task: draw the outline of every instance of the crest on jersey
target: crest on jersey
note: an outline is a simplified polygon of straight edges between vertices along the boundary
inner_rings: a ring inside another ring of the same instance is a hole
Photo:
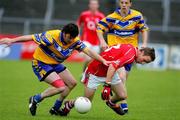
[[[62,52],[62,49],[59,45],[56,49],[60,52],[61,50]]]

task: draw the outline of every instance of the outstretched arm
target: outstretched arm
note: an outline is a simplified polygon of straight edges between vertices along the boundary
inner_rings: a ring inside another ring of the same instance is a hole
[[[22,36],[14,38],[4,38],[0,39],[0,44],[5,44],[10,45],[14,43],[20,42],[24,42],[33,40],[32,37],[32,35],[26,35]]]
[[[97,35],[99,39],[100,43],[100,46],[103,51],[108,48],[108,45],[105,40],[103,35],[105,34],[103,33],[107,33],[112,26],[108,19],[109,19],[110,16],[106,16],[108,17],[104,17],[102,20],[101,19],[97,25],[97,29],[96,32],[97,30]]]
[[[101,47],[103,51],[108,48],[108,46],[103,36],[103,33],[101,32],[97,32],[97,35],[99,39],[100,43],[100,47]]]
[[[103,63],[103,64],[108,66],[109,63],[111,63],[107,61],[102,57],[94,51],[89,49],[90,48],[85,47],[87,48],[83,49],[83,52],[92,58],[97,60]]]
[[[142,34],[142,40],[143,44],[142,42],[142,47],[147,47],[148,37],[148,33],[149,35],[148,31],[143,31]]]

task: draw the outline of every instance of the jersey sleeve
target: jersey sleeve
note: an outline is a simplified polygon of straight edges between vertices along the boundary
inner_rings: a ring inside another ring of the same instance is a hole
[[[130,48],[124,55],[125,56],[121,57],[115,61],[112,62],[113,65],[115,69],[117,69],[121,67],[126,65],[127,64],[131,64],[135,59],[136,52],[135,52],[134,48]]]
[[[82,41],[78,40],[76,44],[76,48],[74,48],[80,52],[84,50],[82,49],[85,49],[87,47]]]
[[[147,26],[143,17],[141,13],[140,15],[140,20],[138,22],[137,27],[141,32],[149,30],[148,26]]]
[[[99,21],[97,25],[97,32],[103,33],[109,31],[109,27],[110,28],[112,24],[111,23],[111,15],[108,15],[108,16]]]
[[[47,32],[42,32],[44,33],[36,34],[32,35],[34,41],[39,44],[43,44],[44,46],[48,46],[52,45],[53,41],[53,37],[51,36],[52,35]]]

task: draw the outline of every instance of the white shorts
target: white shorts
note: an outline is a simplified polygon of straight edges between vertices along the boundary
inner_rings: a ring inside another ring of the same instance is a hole
[[[102,84],[103,85],[105,83],[106,77],[99,77],[92,74],[89,74],[88,81],[87,79],[87,84],[86,84],[88,88],[93,89],[97,89],[98,86]],[[113,77],[111,83],[111,85],[115,85],[120,83],[121,81],[121,80],[117,72],[116,72]],[[84,82],[85,78],[85,77],[86,76],[84,72],[81,82]]]
[[[98,45],[93,45],[90,43],[86,41],[83,41],[84,44],[90,49],[98,53],[100,53],[100,46]],[[87,60],[91,60],[91,58],[87,55],[81,52],[80,54]]]

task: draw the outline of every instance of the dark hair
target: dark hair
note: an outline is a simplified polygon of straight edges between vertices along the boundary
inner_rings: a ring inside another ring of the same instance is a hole
[[[74,38],[78,36],[79,32],[78,26],[77,25],[73,23],[68,23],[70,24],[65,25],[62,30],[62,32],[66,34],[70,34],[71,37]]]
[[[141,49],[140,50],[140,51],[144,51],[144,55],[146,56],[150,56],[152,61],[156,60],[155,59],[155,49],[153,48],[146,47]]]

